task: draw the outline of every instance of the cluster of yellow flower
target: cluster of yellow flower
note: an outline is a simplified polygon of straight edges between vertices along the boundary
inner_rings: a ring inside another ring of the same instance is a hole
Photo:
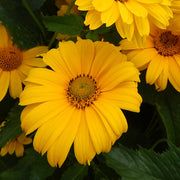
[[[139,112],[142,99],[137,90],[137,85],[140,81],[139,76],[139,70],[143,70],[147,68],[146,77],[147,83],[154,84],[158,90],[165,90],[168,79],[176,90],[180,92],[180,38],[179,34],[180,30],[178,22],[180,15],[180,0],[80,0],[76,0],[75,4],[77,5],[79,10],[88,10],[85,21],[85,25],[90,25],[90,29],[96,29],[104,23],[109,26],[115,23],[117,30],[122,37],[127,39],[121,40],[119,48],[108,42],[104,42],[78,39],[76,43],[69,41],[59,42],[59,47],[48,51],[46,46],[42,46],[24,51],[20,50],[12,43],[11,38],[4,26],[0,25],[0,101],[6,94],[9,87],[9,94],[14,98],[20,97],[20,105],[26,106],[22,112],[21,117],[21,126],[27,135],[37,130],[33,142],[35,150],[43,154],[47,153],[48,162],[53,166],[62,165],[65,160],[72,145],[74,142],[74,150],[77,160],[82,164],[89,164],[96,154],[103,152],[109,152],[111,147],[122,134],[127,131],[128,126],[124,115],[121,109],[123,109],[135,112]],[[22,92],[22,82],[26,85]],[[49,66],[48,70],[45,66]]]

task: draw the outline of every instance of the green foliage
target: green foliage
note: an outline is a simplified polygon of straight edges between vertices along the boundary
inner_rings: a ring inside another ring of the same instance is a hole
[[[84,25],[84,21],[83,18],[77,15],[74,15],[70,14],[72,15],[56,16],[47,16],[43,17],[43,22],[46,27],[49,31],[52,31],[58,33],[71,35],[78,35],[80,34],[82,30]]]
[[[83,178],[87,175],[88,171],[88,166],[84,166],[77,163],[74,164],[67,169],[62,176],[61,180],[83,180]]]
[[[169,87],[165,92],[159,93],[157,97],[156,102],[157,109],[161,117],[163,122],[166,129],[167,134],[167,138],[177,145],[179,146],[180,144],[180,105],[180,94],[171,87]]]
[[[28,5],[30,6],[32,10],[36,10],[40,8],[46,0],[27,0]]]
[[[31,48],[39,44],[38,40],[40,39],[40,32],[37,26],[30,15],[29,15],[27,11],[22,4],[14,2],[15,1],[9,0],[1,0],[0,3],[0,19],[7,28],[9,32],[13,38],[14,43],[18,45],[20,49],[26,49]]]
[[[143,102],[146,102],[155,106],[156,106],[158,113],[159,113],[165,127],[167,135],[168,140],[169,140],[176,144],[176,145],[180,145],[180,133],[179,135],[180,129],[180,110],[179,112],[180,106],[180,93],[175,90],[174,89],[169,83],[165,91],[159,92],[157,92],[154,87],[154,86],[147,85],[145,82],[145,76],[143,72],[141,78],[142,82],[139,85],[139,91],[143,98]]]
[[[20,135],[22,131],[21,128],[20,118],[21,110],[24,108],[20,106],[19,106],[16,104],[10,111],[6,119],[6,121],[5,126],[1,127],[0,136],[1,138],[0,143],[0,147],[6,146],[5,145],[10,139],[14,139],[19,135]]]
[[[169,179],[178,180],[180,179],[180,149],[175,146],[171,144],[170,146],[170,150],[166,151],[161,154],[155,153],[154,151],[141,148],[140,149],[139,151],[132,150],[128,148],[121,145],[119,147],[113,148],[112,149],[110,153],[103,155],[106,157],[107,165],[115,170],[117,174],[118,174],[122,177],[127,180],[137,180],[141,179],[146,180],[171,180]]]
[[[55,169],[50,166],[45,158],[41,156],[36,152],[32,149],[27,149],[23,158],[19,159],[18,163],[15,166],[0,173],[0,179],[3,180],[16,180],[14,179],[21,180],[43,180],[45,179],[53,173]]]

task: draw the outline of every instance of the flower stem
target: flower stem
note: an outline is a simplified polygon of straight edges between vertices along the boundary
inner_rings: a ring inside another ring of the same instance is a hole
[[[66,15],[69,15],[72,8],[74,6],[75,0],[73,0],[71,4],[69,6],[66,12]]]
[[[50,49],[56,38],[57,34],[58,33],[54,33],[54,34],[51,39],[48,45],[49,50]]]
[[[41,31],[44,38],[46,38],[46,34],[44,29],[42,25],[36,17],[34,13],[31,9],[26,1],[27,0],[22,0],[22,2],[24,6],[27,10],[37,25]]]

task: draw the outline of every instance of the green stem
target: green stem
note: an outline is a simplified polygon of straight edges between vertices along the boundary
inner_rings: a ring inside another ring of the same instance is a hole
[[[57,34],[58,33],[54,33],[54,34],[51,39],[48,45],[49,50],[50,49],[56,38]]]
[[[157,145],[163,142],[168,142],[168,140],[164,138],[160,139],[150,148],[153,150],[155,149]]]
[[[75,3],[75,0],[73,0],[71,4],[69,6],[66,12],[66,15],[69,15],[71,10]]]
[[[22,2],[24,6],[27,10],[37,25],[41,31],[43,35],[44,38],[46,38],[46,34],[44,29],[42,25],[36,17],[32,10],[31,9],[26,1],[27,0],[22,0]]]

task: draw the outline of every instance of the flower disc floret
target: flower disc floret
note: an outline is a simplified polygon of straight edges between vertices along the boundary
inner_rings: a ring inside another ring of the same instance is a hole
[[[0,49],[0,68],[4,71],[10,71],[16,69],[21,65],[22,61],[22,54],[20,50],[17,47],[13,46],[15,47],[1,48]]]

